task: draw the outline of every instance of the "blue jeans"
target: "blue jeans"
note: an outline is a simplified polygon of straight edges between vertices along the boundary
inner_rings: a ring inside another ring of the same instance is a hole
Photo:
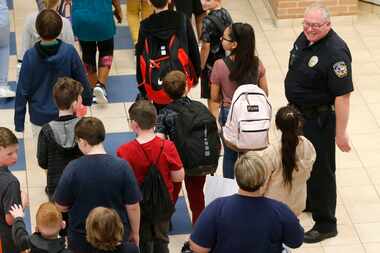
[[[223,177],[225,178],[229,178],[233,179],[234,177],[234,165],[238,157],[238,152],[235,151],[229,148],[223,143],[224,150],[223,163]],[[227,120],[229,109],[222,106],[220,112],[219,117],[219,121],[221,126],[224,126]]]
[[[9,11],[6,9],[1,9],[0,12],[0,86],[5,85],[7,85],[8,81],[9,56],[10,32],[9,15]]]

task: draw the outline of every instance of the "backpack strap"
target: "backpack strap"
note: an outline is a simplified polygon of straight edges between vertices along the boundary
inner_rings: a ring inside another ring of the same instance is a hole
[[[153,162],[150,160],[148,155],[143,147],[142,143],[141,145],[136,139],[136,141],[140,147],[143,152],[146,159],[147,160],[149,161],[151,165],[157,165],[161,156],[163,152],[164,146],[164,140],[161,140],[160,145],[160,152],[155,162]]]
[[[229,56],[225,56],[223,59],[223,60],[230,72],[232,71],[233,65],[234,63]]]
[[[211,15],[207,15],[206,18],[208,18],[216,27],[217,28],[219,33],[222,34],[224,33],[225,26],[224,25],[222,22],[221,18],[217,17],[219,16]]]

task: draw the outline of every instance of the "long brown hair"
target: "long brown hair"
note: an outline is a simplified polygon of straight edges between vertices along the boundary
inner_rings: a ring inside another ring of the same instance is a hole
[[[276,115],[275,123],[278,129],[282,132],[281,143],[281,155],[283,170],[283,176],[284,184],[292,188],[292,176],[293,172],[296,168],[296,148],[299,142],[299,137],[302,133],[303,123],[303,118],[301,114],[295,107],[289,105],[279,109]]]

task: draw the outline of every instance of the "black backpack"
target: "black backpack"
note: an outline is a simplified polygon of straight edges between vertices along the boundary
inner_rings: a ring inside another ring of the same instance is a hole
[[[175,124],[174,142],[185,169],[186,175],[191,176],[198,176],[212,174],[216,171],[218,164],[221,147],[216,120],[214,116],[209,111],[205,105],[197,101],[192,101],[187,104],[172,103],[166,107],[178,113]]]
[[[140,56],[140,67],[143,80],[143,84],[149,99],[158,104],[168,104],[172,101],[162,88],[163,80],[166,74],[174,70],[181,70],[186,76],[187,86],[190,88],[197,83],[197,76],[192,62],[189,56],[187,32],[187,20],[185,15],[182,15],[181,22],[183,23],[182,27],[182,31],[179,31],[171,35],[167,40],[161,39],[151,34],[147,36],[144,42],[144,48]]]
[[[151,163],[149,167],[148,171],[144,178],[143,184],[141,186],[141,191],[144,199],[140,203],[141,211],[141,215],[143,219],[151,223],[155,224],[170,219],[175,210],[175,208],[168,191],[167,187],[161,174],[157,167],[160,158],[163,152],[164,145],[164,141],[161,141],[161,147],[159,155],[155,163]],[[150,160],[142,145],[140,145],[147,160]]]

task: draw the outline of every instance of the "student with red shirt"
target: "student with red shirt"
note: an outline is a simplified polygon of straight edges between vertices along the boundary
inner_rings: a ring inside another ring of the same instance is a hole
[[[174,144],[168,140],[163,140],[155,135],[154,128],[157,116],[155,107],[148,100],[139,100],[131,106],[129,110],[130,124],[131,129],[137,134],[137,138],[119,147],[116,154],[121,158],[127,160],[133,170],[139,185],[141,186],[151,164],[157,161],[156,165],[167,187],[169,194],[173,199],[173,182],[182,182],[184,178],[184,169],[178,153]],[[140,246],[141,252],[154,252],[163,253],[169,253],[168,247],[169,239],[168,235],[169,231],[169,220],[156,224],[145,224],[149,221],[145,220],[142,214],[140,235],[141,239]],[[149,239],[143,240],[147,234],[151,235]]]

